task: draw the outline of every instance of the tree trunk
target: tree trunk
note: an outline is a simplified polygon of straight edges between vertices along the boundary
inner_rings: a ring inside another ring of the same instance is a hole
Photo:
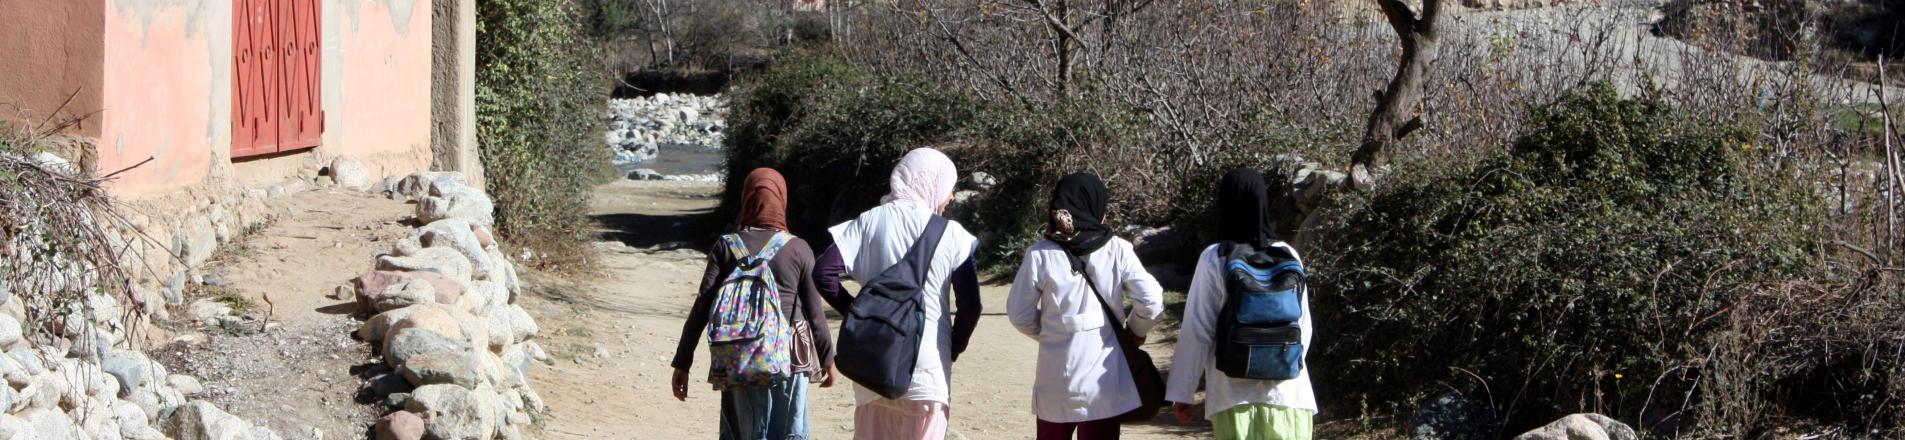
[[[1423,124],[1417,111],[1421,106],[1424,82],[1439,49],[1441,6],[1442,0],[1423,0],[1423,11],[1419,17],[1401,0],[1377,0],[1386,18],[1398,35],[1402,49],[1402,56],[1396,73],[1385,89],[1376,96],[1377,104],[1368,121],[1361,145],[1352,156],[1351,186],[1361,189],[1370,188],[1374,182],[1373,171],[1385,163],[1394,145]]]

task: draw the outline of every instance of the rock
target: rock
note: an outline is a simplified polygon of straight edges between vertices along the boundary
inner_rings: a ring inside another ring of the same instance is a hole
[[[80,440],[88,438],[84,432],[64,413],[50,409],[41,408],[27,411],[18,416],[23,421],[30,427],[29,435],[25,438],[44,440]]]
[[[378,419],[373,429],[376,440],[422,440],[426,430],[424,421],[415,414],[407,411],[397,411]]]
[[[374,312],[382,312],[417,305],[435,303],[436,297],[435,289],[429,282],[417,279],[413,279],[401,284],[387,286],[384,291],[369,297],[371,308]]]
[[[221,302],[215,301],[208,299],[200,299],[194,301],[188,308],[190,317],[197,321],[205,323],[211,323],[231,317],[232,311],[231,307]]]
[[[493,313],[496,307],[507,304],[509,297],[507,290],[501,283],[486,281],[476,281],[471,283],[471,291],[462,296],[456,304],[458,310],[466,311],[478,316],[487,316]]]
[[[313,179],[313,185],[320,188],[327,188],[335,186],[335,179],[330,176],[319,175]]]
[[[221,410],[211,403],[203,401],[192,401],[175,409],[164,419],[162,431],[168,436],[176,440],[236,440],[249,438],[252,426],[246,422]]]
[[[335,300],[346,300],[355,298],[357,290],[355,287],[348,285],[338,285],[327,298]]]
[[[470,223],[461,219],[451,218],[434,222],[413,231],[424,247],[447,247],[460,253],[470,262],[474,279],[481,280],[491,279],[491,263],[480,241],[474,232]]]
[[[402,257],[406,257],[415,255],[423,249],[420,239],[413,237],[405,237],[393,243],[391,255]]]
[[[504,345],[521,344],[539,332],[539,326],[527,312],[518,305],[511,305],[497,308],[488,317],[488,326],[491,331],[492,343]]]
[[[215,287],[224,287],[226,283],[222,276],[214,274],[204,276],[201,282],[203,285]]]
[[[426,224],[433,223],[439,220],[451,218],[463,219],[469,223],[488,226],[493,224],[493,201],[486,195],[474,189],[450,192],[443,196],[425,196],[417,205],[416,216],[419,222]]]
[[[479,382],[479,376],[475,366],[476,362],[467,352],[441,351],[413,356],[403,363],[399,369],[405,379],[412,385],[423,386],[443,384],[457,385],[469,389],[474,389]]]
[[[126,397],[136,390],[143,389],[150,383],[155,383],[166,379],[165,376],[155,374],[152,361],[140,352],[127,350],[113,350],[106,355],[100,365],[104,372],[117,380],[121,387],[116,397]]]
[[[466,440],[488,440],[493,438],[497,421],[494,416],[493,402],[477,398],[471,390],[456,385],[439,385],[420,386],[405,405],[405,410],[417,414],[427,422],[426,435],[432,438]]]
[[[966,182],[971,190],[985,191],[994,188],[997,184],[997,179],[988,173],[982,172],[974,172],[968,178]]]
[[[20,323],[16,318],[4,314],[0,314],[0,347],[8,347],[21,340],[23,336],[23,331]]]
[[[453,303],[464,294],[467,288],[463,283],[442,274],[426,271],[409,272],[393,271],[376,271],[359,276],[351,282],[361,309],[370,310],[375,299],[373,294],[381,294],[390,287],[407,283],[413,280],[421,280],[429,282],[435,294],[433,302],[447,304]]]
[[[453,309],[444,305],[431,304],[417,307],[405,316],[391,322],[384,337],[386,341],[391,339],[397,332],[407,329],[422,329],[463,341],[468,340],[463,323],[459,319],[459,314]]]
[[[115,422],[119,425],[121,438],[137,440],[154,440],[163,439],[164,435],[157,430],[149,426],[151,418],[141,406],[125,400],[117,400],[112,403],[112,409]]]
[[[658,181],[666,179],[664,175],[652,169],[644,168],[632,170],[627,175],[627,180],[648,181]]]
[[[386,342],[385,353],[385,362],[391,365],[401,366],[413,357],[427,353],[446,351],[466,351],[470,349],[462,340],[427,330],[414,328],[408,328],[394,331]]]
[[[506,287],[510,300],[504,303],[513,303],[514,297],[521,291],[521,284],[514,264],[498,248],[490,248],[488,253],[492,263],[492,269],[500,273],[500,277],[494,277]]]
[[[185,222],[185,229],[175,236],[183,240],[183,247],[181,257],[188,267],[196,268],[209,259],[215,251],[218,245],[216,229],[206,216],[194,216]]]
[[[179,273],[172,276],[167,279],[162,289],[164,296],[169,304],[174,305],[183,304],[183,292],[185,281],[185,277],[183,273]]]
[[[370,172],[364,165],[352,156],[344,155],[334,159],[329,168],[329,174],[338,186],[361,191],[367,189],[371,182]]]
[[[358,338],[366,342],[375,343],[381,342],[388,335],[390,326],[395,323],[406,318],[422,307],[410,307],[392,310],[377,314],[360,326],[356,334]]]
[[[173,389],[186,396],[193,396],[203,392],[203,387],[199,380],[192,376],[181,374],[173,374],[167,377],[167,384]]]
[[[404,407],[411,398],[411,394],[408,391],[403,393],[393,393],[385,396],[381,403],[387,408],[396,409],[400,409]],[[408,383],[399,375],[394,375],[398,381]]]
[[[467,185],[468,181],[460,172],[419,172],[405,177],[397,181],[391,188],[391,193],[395,196],[409,198],[419,198],[430,195],[438,184],[449,184],[458,183]]]
[[[1637,440],[1639,435],[1630,427],[1607,416],[1597,414],[1573,414],[1565,417],[1538,429],[1525,433],[1514,438],[1516,440]]]
[[[456,250],[445,248],[425,248],[409,256],[383,256],[378,259],[376,269],[381,271],[432,272],[443,275],[460,282],[471,281],[472,263]]]
[[[486,226],[472,225],[472,233],[478,240],[479,245],[484,249],[488,249],[496,245],[494,236],[490,228]]]

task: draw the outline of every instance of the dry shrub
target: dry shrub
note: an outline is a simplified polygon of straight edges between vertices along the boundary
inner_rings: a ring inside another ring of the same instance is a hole
[[[127,240],[145,239],[140,231],[131,228],[112,198],[100,187],[110,176],[103,177],[76,165],[39,160],[35,155],[50,148],[58,149],[61,127],[36,129],[0,124],[0,299],[21,302],[26,315],[21,327],[31,344],[50,344],[67,337],[76,342],[73,353],[89,360],[109,349],[93,336],[99,325],[121,326],[141,321],[133,318],[142,313],[145,305],[129,283],[139,271]],[[114,327],[109,330],[128,337],[135,328]],[[114,302],[130,305],[120,309]]]

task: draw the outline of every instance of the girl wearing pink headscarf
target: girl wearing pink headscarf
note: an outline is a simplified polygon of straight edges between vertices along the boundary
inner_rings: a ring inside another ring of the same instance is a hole
[[[973,258],[978,240],[956,222],[949,222],[933,255],[920,300],[927,324],[923,328],[920,347],[910,386],[900,399],[887,399],[862,386],[855,385],[856,402],[854,438],[871,440],[942,439],[946,436],[950,396],[950,366],[968,344],[981,312],[976,265]],[[897,164],[890,177],[891,192],[882,198],[882,204],[847,222],[829,228],[835,245],[821,256],[815,277],[822,295],[836,309],[846,314],[853,299],[838,285],[841,274],[867,281],[898,262],[924,232],[929,221],[942,213],[951,200],[958,174],[951,160],[937,149],[913,149]],[[956,311],[951,318],[943,306],[949,289],[956,299]]]

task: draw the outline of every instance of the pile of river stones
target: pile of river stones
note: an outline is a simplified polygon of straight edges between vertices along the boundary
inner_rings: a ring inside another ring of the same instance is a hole
[[[707,148],[718,148],[723,141],[727,125],[725,121],[727,105],[723,97],[662,93],[648,97],[611,100],[606,117],[609,125],[604,139],[618,165],[636,165],[654,161],[662,144],[697,146]]]
[[[367,374],[369,391],[393,409],[373,427],[377,439],[524,439],[532,416],[546,408],[527,380],[531,365],[548,361],[548,354],[531,338],[540,330],[529,314],[515,302],[522,286],[514,266],[502,251],[491,231],[493,202],[456,172],[421,172],[385,183],[387,195],[417,200],[416,227],[387,254],[377,257],[375,269],[338,288],[340,294],[354,297],[361,313],[369,317],[356,332],[384,361]]]

